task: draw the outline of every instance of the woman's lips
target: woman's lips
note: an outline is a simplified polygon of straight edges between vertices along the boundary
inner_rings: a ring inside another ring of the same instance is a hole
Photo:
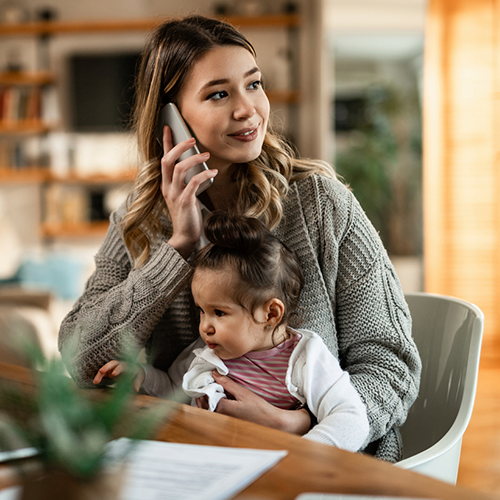
[[[258,126],[254,126],[256,127],[242,129],[232,134],[229,134],[229,137],[244,142],[250,142],[256,139],[258,135]]]

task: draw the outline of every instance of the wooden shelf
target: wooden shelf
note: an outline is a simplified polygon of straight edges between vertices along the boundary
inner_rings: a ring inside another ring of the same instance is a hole
[[[0,166],[0,183],[15,182],[46,182],[68,184],[114,184],[135,181],[136,171],[129,171],[114,175],[85,175],[72,174],[65,176],[55,175],[47,168],[39,167],[19,168]]]
[[[48,132],[55,127],[40,120],[17,120],[15,121],[0,121],[0,134],[39,134]]]
[[[78,237],[101,236],[107,231],[110,222],[106,220],[104,221],[74,223],[42,223],[41,228],[42,236],[46,238],[65,237]]]
[[[39,86],[54,83],[55,79],[54,73],[50,71],[33,71],[29,72],[21,71],[11,71],[7,72],[0,72],[0,85],[26,85]]]
[[[46,181],[49,177],[49,173],[46,168],[38,167],[32,167],[16,169],[7,167],[0,167],[0,183],[38,183]]]
[[[283,27],[298,27],[301,23],[301,16],[298,14],[272,14],[274,15],[252,16],[214,16],[235,26],[241,28],[250,27],[248,28]]]
[[[274,90],[270,89],[265,91],[268,98],[271,103],[299,103],[301,98],[299,90]]]
[[[112,20],[96,21],[98,20],[81,21],[69,21],[35,22],[6,25],[0,25],[0,36],[33,35],[44,35],[78,33],[113,32],[126,31],[147,31],[153,29],[160,24],[168,19],[168,17],[153,17],[155,18],[135,19]],[[253,28],[264,27],[294,27],[300,25],[300,16],[297,14],[275,14],[277,15],[254,16],[216,16],[240,28],[249,27]]]
[[[53,174],[48,172],[47,181],[54,183],[71,184],[73,183],[78,184],[110,184],[128,182],[134,182],[136,175],[136,171],[132,170],[112,175],[99,174],[87,175],[82,175],[74,173],[63,176]]]

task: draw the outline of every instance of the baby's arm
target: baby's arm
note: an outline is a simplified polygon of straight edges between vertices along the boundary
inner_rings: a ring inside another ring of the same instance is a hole
[[[121,374],[126,372],[130,370],[130,365],[124,361],[111,360],[99,369],[92,382],[96,385],[100,384],[104,378],[110,378],[110,379],[118,377]],[[134,380],[133,387],[136,392],[138,392],[145,378],[145,372],[143,368],[139,365],[133,368],[136,373]]]
[[[182,386],[183,378],[195,356],[193,351],[198,348],[203,346],[204,342],[199,338],[183,350],[171,365],[167,373],[150,365],[143,365],[145,372],[145,378],[140,389],[142,394],[185,402],[190,402],[182,390]]]
[[[298,363],[300,370],[295,370],[294,378],[310,410],[317,417],[318,423],[303,437],[351,451],[358,451],[364,445],[369,433],[369,425],[365,406],[356,390],[350,381],[349,374],[341,369],[338,361],[329,351],[319,337],[310,339],[306,347],[307,356],[301,357],[301,361],[309,361]]]

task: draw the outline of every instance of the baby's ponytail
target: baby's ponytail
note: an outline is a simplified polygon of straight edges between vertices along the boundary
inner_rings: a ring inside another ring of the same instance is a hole
[[[265,236],[268,231],[264,224],[258,219],[235,215],[231,216],[226,213],[215,213],[207,219],[205,227],[205,234],[208,240],[213,245],[225,249],[229,252],[234,252],[243,255],[252,253],[262,247],[263,241]]]
[[[234,291],[235,300],[252,314],[254,310],[276,296],[285,304],[285,313],[280,324],[291,325],[292,318],[298,317],[297,310],[300,294],[304,284],[304,279],[300,263],[296,255],[277,238],[259,219],[238,215],[233,215],[223,212],[216,212],[207,219],[205,225],[205,235],[210,243],[196,255],[195,268],[222,271],[230,270],[237,273],[239,283]]]

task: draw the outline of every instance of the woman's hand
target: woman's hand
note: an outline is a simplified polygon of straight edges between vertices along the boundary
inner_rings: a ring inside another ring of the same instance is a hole
[[[125,362],[113,360],[101,367],[94,378],[93,383],[97,385],[97,384],[101,383],[103,378],[116,378],[121,374],[131,370],[131,368],[129,364]],[[134,378],[133,387],[137,393],[145,379],[145,371],[140,365],[136,365],[133,369],[134,369],[136,373]]]
[[[311,424],[311,420],[308,412],[304,409],[290,411],[280,409],[272,405],[248,389],[238,384],[226,376],[221,375],[214,369],[213,376],[215,381],[223,387],[226,392],[232,395],[236,399],[221,399],[217,405],[216,412],[228,415],[237,418],[285,431],[294,434],[303,435],[309,431]],[[196,399],[197,407],[204,408],[208,408],[208,406],[203,398]]]
[[[192,252],[201,235],[203,222],[201,212],[197,202],[196,193],[199,186],[208,179],[215,177],[217,170],[204,171],[192,177],[186,186],[184,182],[187,171],[195,165],[208,160],[210,153],[204,153],[192,156],[176,164],[181,155],[194,146],[196,142],[194,138],[182,142],[173,147],[171,131],[167,125],[163,132],[163,149],[165,153],[161,160],[161,191],[166,203],[172,221],[173,233],[169,242],[186,260]]]

